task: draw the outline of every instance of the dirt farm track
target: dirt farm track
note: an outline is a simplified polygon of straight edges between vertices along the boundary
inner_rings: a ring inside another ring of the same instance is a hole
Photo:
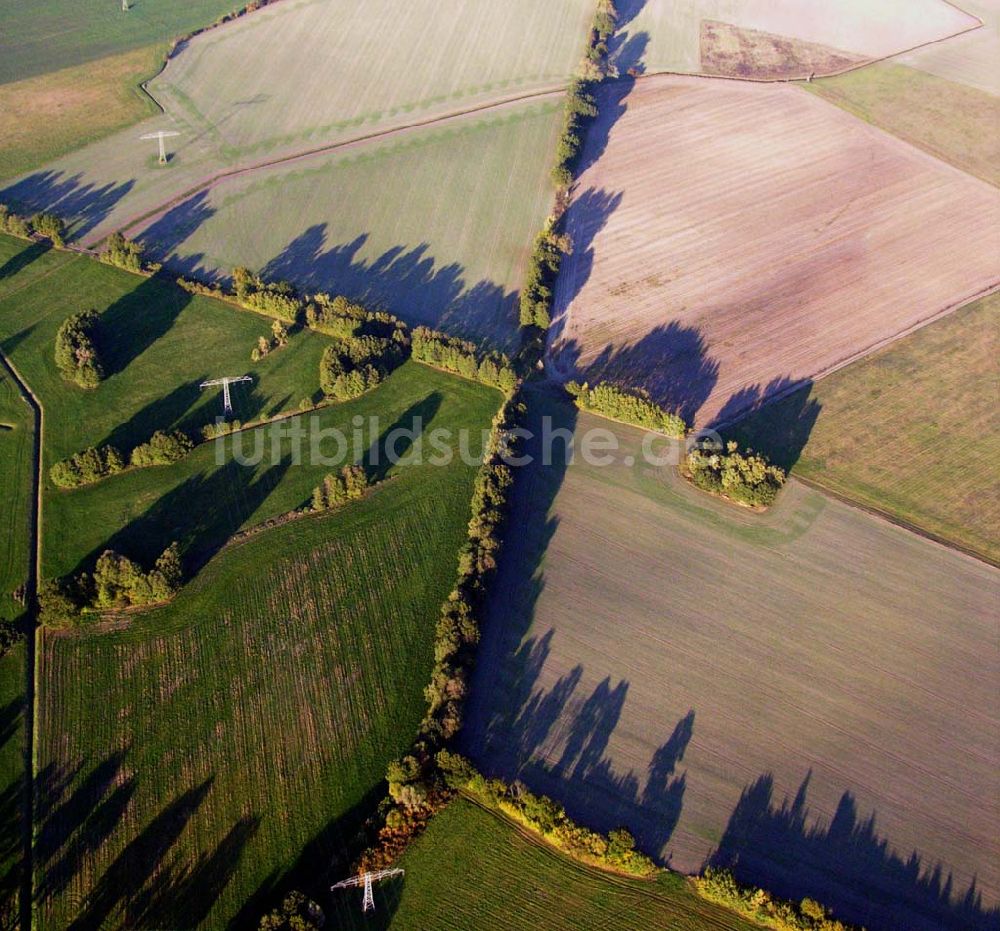
[[[728,419],[753,405],[761,396],[825,372],[897,334],[951,309],[1000,283],[1000,192],[793,86],[664,76],[617,84],[605,91],[598,127],[590,133],[568,221],[575,247],[558,282],[552,352],[558,371],[616,378],[649,388],[657,398],[704,425]]]

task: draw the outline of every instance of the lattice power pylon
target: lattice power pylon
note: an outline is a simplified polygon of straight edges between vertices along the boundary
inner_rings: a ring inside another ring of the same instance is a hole
[[[199,385],[202,389],[219,385],[223,386],[224,415],[231,415],[233,411],[231,402],[230,385],[240,383],[252,381],[252,376],[248,375],[242,375],[243,376],[225,377],[203,382]]]
[[[166,164],[167,160],[164,139],[168,137],[173,137],[181,134],[177,131],[173,131],[162,130],[146,134],[139,137],[142,140],[158,139],[158,160],[160,164]],[[122,8],[127,10],[127,7]]]
[[[394,876],[404,874],[404,870],[399,868],[392,868],[371,872],[366,872],[359,876],[355,876],[337,883],[331,887],[331,890],[353,887],[364,886],[362,911],[366,913],[375,909],[373,890],[373,883]]]

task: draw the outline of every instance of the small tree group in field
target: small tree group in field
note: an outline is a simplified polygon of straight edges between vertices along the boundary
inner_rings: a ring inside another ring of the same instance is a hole
[[[272,335],[270,339],[265,336],[259,336],[257,345],[251,352],[251,360],[256,363],[275,350],[285,347],[289,341],[289,332],[287,324],[282,320],[274,319],[271,327]]]
[[[55,215],[47,212],[39,212],[30,217],[21,216],[13,212],[6,205],[0,204],[0,231],[21,238],[30,238],[34,236],[49,239],[56,248],[64,247],[65,227],[63,221]]]
[[[518,378],[507,356],[496,352],[483,352],[474,343],[441,333],[421,325],[413,330],[411,354],[414,360],[478,381],[489,386],[498,388],[508,395],[517,387]]]
[[[687,426],[682,417],[666,410],[641,394],[623,389],[604,381],[591,388],[588,384],[571,381],[566,384],[566,389],[580,409],[679,438],[685,435]]]
[[[142,257],[144,246],[140,243],[125,238],[123,234],[116,231],[109,236],[103,249],[98,258],[104,263],[136,273],[156,273],[161,267],[159,263],[144,263]]]
[[[133,449],[129,459],[131,467],[141,467],[172,464],[181,460],[194,448],[194,441],[184,432],[179,430],[170,432],[156,431],[147,442],[138,446]]]
[[[697,487],[753,507],[764,507],[772,504],[787,477],[784,470],[770,463],[766,457],[750,449],[740,452],[737,442],[730,440],[722,450],[715,445],[705,448],[694,447],[688,454],[686,461],[686,471],[689,478]]]
[[[259,931],[321,931],[325,924],[325,916],[319,905],[298,891],[293,891],[286,896],[279,907],[262,917],[259,924]]]
[[[96,388],[103,377],[103,371],[100,363],[95,337],[100,317],[93,309],[73,314],[63,322],[57,333],[55,343],[55,362],[63,378],[85,388]]]
[[[363,496],[368,484],[367,476],[363,467],[359,465],[349,465],[342,468],[340,472],[328,474],[322,483],[313,490],[311,507],[312,511],[322,511],[339,507],[351,500],[357,499]]]
[[[183,581],[183,569],[178,543],[171,543],[157,559],[152,569],[147,571],[134,561],[111,550],[105,550],[98,559],[92,573],[84,572],[74,578],[45,580],[39,584],[37,593],[40,623],[53,628],[63,628],[79,625],[86,610],[105,610],[144,606],[167,601],[175,595]]]
[[[370,321],[351,336],[341,338],[325,349],[320,365],[320,388],[327,398],[340,401],[356,398],[380,384],[390,372],[405,360],[409,345],[409,336],[405,328],[394,321],[388,324]]]
[[[71,488],[93,483],[122,471],[126,468],[126,457],[114,446],[107,445],[99,448],[90,447],[54,464],[50,470],[50,477],[54,485],[63,488]],[[183,431],[156,431],[148,441],[134,448],[127,458],[128,466],[135,468],[171,464],[179,461],[194,448],[194,441]]]

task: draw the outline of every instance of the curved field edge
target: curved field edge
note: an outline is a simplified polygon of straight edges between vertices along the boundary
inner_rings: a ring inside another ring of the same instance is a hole
[[[784,399],[765,406],[728,430],[738,440],[766,452],[806,481],[990,561],[1000,564],[1000,546],[995,531],[1000,522],[1000,490],[993,479],[1000,450],[1000,421],[995,402],[997,383],[995,361],[1000,351],[1000,293],[979,300]]]
[[[464,537],[474,470],[461,464],[413,470],[342,511],[286,524],[224,551],[167,607],[136,618],[127,630],[70,636],[45,635],[42,640],[39,761],[35,888],[41,927],[66,927],[70,921],[180,926],[246,919],[292,871],[312,884],[327,862],[346,866],[357,827],[378,795],[386,763],[406,750],[425,709],[422,691],[432,664],[433,620],[453,580],[455,560]]]
[[[650,881],[628,879],[585,866],[528,835],[503,816],[486,810],[465,798],[457,798],[431,820],[426,832],[413,843],[399,862],[406,875],[377,886],[375,922],[361,916],[356,893],[342,892],[332,902],[332,922],[337,928],[458,929],[543,927],[554,929],[641,929],[664,926],[679,931],[749,931],[757,926],[699,898],[686,879],[667,872]]]

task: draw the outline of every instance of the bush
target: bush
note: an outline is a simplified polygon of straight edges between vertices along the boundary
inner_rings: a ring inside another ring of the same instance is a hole
[[[96,388],[103,376],[103,372],[99,359],[95,336],[99,321],[99,316],[94,310],[75,313],[65,320],[57,332],[54,351],[56,364],[65,379],[85,388]]]
[[[687,427],[682,417],[667,411],[647,398],[605,382],[590,388],[586,383],[568,382],[565,387],[580,409],[679,438],[685,435]]]
[[[125,468],[125,461],[122,455],[115,447],[105,446],[98,448],[90,447],[66,459],[54,464],[50,470],[50,478],[57,487],[70,488],[92,483],[121,471]]]
[[[24,632],[14,621],[5,619],[0,619],[0,657],[7,655],[16,644],[24,640]]]
[[[321,511],[339,507],[351,500],[362,497],[368,485],[367,475],[361,465],[350,465],[344,467],[340,472],[328,474],[322,483],[313,490],[311,510]]]
[[[174,543],[161,554],[152,570],[146,572],[138,564],[124,556],[108,549],[98,559],[90,583],[94,593],[93,604],[99,609],[141,606],[166,601],[176,593],[182,581],[181,563],[178,545]]]
[[[319,905],[298,891],[293,891],[286,896],[280,907],[262,917],[259,926],[260,931],[320,931],[325,925],[325,916]]]
[[[149,441],[134,448],[130,457],[130,465],[136,467],[142,467],[154,465],[164,465],[177,462],[189,453],[194,447],[194,443],[188,435],[181,431],[176,431],[169,433],[162,431],[156,431]]]
[[[728,441],[724,451],[715,447],[691,449],[686,460],[687,475],[696,486],[705,490],[753,507],[763,507],[772,504],[786,479],[784,470],[769,463],[766,457],[749,449],[740,453],[736,441]]]
[[[79,623],[81,615],[81,604],[78,592],[66,580],[56,579],[48,579],[41,582],[38,587],[37,596],[40,623],[50,628],[61,629],[73,626]]]

